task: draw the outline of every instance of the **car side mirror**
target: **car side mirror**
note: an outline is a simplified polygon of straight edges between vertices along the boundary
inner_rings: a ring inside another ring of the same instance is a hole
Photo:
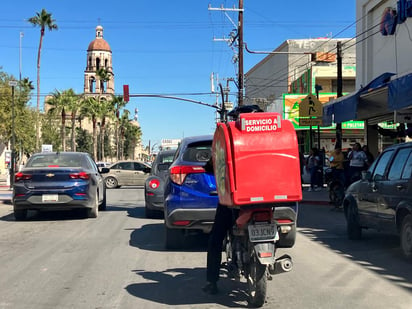
[[[108,173],[110,172],[110,169],[106,167],[102,167],[101,166],[100,171],[101,174]]]
[[[371,181],[372,177],[372,173],[369,171],[362,171],[362,179],[364,180]]]
[[[151,172],[151,168],[149,167],[147,167],[143,169],[143,172],[146,173],[150,173]]]

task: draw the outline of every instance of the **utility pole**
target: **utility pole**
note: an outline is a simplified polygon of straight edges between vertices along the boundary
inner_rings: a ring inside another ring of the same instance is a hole
[[[342,45],[341,41],[338,41],[337,44],[337,96],[338,98],[343,96],[343,90],[342,83],[343,85],[342,72]],[[342,124],[340,123],[336,123],[336,147],[342,148]]]
[[[243,39],[243,0],[239,0],[239,5],[238,26],[238,58],[239,56],[238,63],[238,82],[239,86],[238,99],[238,106],[242,106],[243,105],[244,83],[243,60],[243,50],[244,46]]]
[[[235,40],[237,40],[238,48],[237,54],[238,70],[238,74],[237,78],[238,82],[237,84],[238,88],[238,106],[243,106],[244,88],[244,82],[243,59],[243,51],[244,47],[243,34],[243,0],[239,0],[239,8],[225,8],[222,6],[219,8],[212,8],[209,4],[209,10],[224,11],[226,16],[235,27],[237,32],[235,36],[228,39],[225,38],[221,39],[214,39],[217,41],[229,41],[231,46]],[[233,22],[231,18],[226,14],[226,11],[234,11],[238,12],[238,21],[237,25]]]

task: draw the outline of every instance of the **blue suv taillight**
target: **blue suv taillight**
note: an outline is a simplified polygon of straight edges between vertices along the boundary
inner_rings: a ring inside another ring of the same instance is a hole
[[[175,166],[170,169],[170,177],[171,181],[178,185],[182,185],[184,183],[185,179],[188,174],[203,173],[205,172],[205,169],[201,166]]]

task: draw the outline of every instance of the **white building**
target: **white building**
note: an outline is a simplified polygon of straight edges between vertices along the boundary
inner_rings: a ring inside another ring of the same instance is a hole
[[[356,91],[337,100],[325,107],[324,112],[329,115],[339,116],[342,121],[352,119],[365,121],[367,142],[372,152],[376,154],[387,144],[397,142],[395,138],[382,142],[382,131],[375,125],[383,121],[392,121],[406,126],[405,123],[412,122],[412,62],[410,58],[412,47],[411,31],[412,27],[412,0],[356,0],[357,35],[356,54]]]

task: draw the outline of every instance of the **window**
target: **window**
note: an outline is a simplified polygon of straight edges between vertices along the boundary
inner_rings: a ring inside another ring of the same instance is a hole
[[[412,175],[412,153],[409,153],[409,155],[406,162],[401,178],[404,179],[410,179]]]
[[[393,152],[393,150],[385,152],[384,152],[381,157],[380,157],[373,174],[372,179],[375,181],[383,180],[384,178],[385,171],[389,161],[392,156]]]
[[[183,158],[185,161],[198,162],[207,162],[211,157],[211,146],[196,146],[194,147],[189,147],[186,151]]]
[[[121,162],[123,163],[119,163],[119,164],[123,170],[132,170],[134,169],[133,164],[133,162]]]
[[[130,170],[134,169],[132,167],[132,162],[121,162],[116,164],[110,169],[117,169],[126,170]]]
[[[394,161],[391,166],[388,175],[388,180],[397,180],[401,179],[401,175],[404,168],[406,162],[410,154],[411,150],[411,148],[403,148],[405,149],[400,149],[396,155]]]
[[[145,165],[135,162],[134,163],[134,170],[141,171],[143,171],[146,167]]]

